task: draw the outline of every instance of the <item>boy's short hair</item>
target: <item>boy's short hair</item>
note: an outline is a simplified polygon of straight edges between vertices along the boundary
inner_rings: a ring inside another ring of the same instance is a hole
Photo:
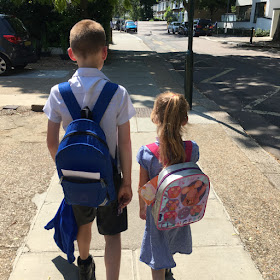
[[[73,26],[70,32],[70,46],[75,54],[79,56],[85,57],[91,54],[96,54],[105,46],[106,42],[106,37],[104,29],[98,22],[89,19],[85,19],[80,21]]]

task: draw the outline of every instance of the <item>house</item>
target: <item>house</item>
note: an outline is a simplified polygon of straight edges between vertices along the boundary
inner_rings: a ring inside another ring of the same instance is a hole
[[[188,20],[188,15],[184,8],[183,1],[176,1],[168,0],[170,1],[164,0],[160,0],[156,3],[158,4],[153,5],[153,9],[154,17],[157,18],[164,19],[164,14],[169,6],[175,16],[176,16],[178,21],[181,22],[187,22]],[[212,16],[214,18],[211,18],[210,11],[204,9],[198,10],[195,5],[194,14],[194,18],[199,18],[212,19],[214,23],[215,22],[221,18],[221,13],[222,15],[225,11],[224,9],[220,9],[216,11],[215,12]]]
[[[253,28],[255,29],[270,30],[270,36],[273,37],[279,19],[280,11],[280,0],[236,0],[236,16],[229,15],[225,15],[221,22],[217,26],[221,28],[244,29],[249,29]]]
[[[153,5],[153,7],[154,17],[162,19],[164,19],[164,14],[169,6],[173,12],[173,13],[177,18],[179,22],[186,22],[187,20],[187,12],[185,11],[184,10],[183,2],[181,0],[179,5],[176,1],[171,1],[159,0],[157,4]]]

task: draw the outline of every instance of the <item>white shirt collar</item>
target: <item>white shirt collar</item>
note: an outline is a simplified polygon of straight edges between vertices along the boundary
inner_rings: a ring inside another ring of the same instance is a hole
[[[94,76],[95,77],[99,77],[103,79],[109,80],[109,78],[107,78],[105,74],[96,68],[78,68],[78,71],[77,69],[73,76],[77,76],[90,77]]]

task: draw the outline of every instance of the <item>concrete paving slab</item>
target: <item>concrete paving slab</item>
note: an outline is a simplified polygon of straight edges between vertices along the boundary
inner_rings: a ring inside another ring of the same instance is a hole
[[[130,119],[130,129],[131,133],[133,133],[137,132],[137,121],[136,117],[132,117],[134,118]]]
[[[138,118],[137,121],[138,132],[156,132],[156,128],[155,124],[152,123],[150,119],[151,118]],[[144,143],[141,145],[145,144],[147,143]]]
[[[43,279],[50,280],[78,280],[78,269],[76,264],[69,264],[62,254],[55,252],[47,252],[45,253],[26,253],[22,255],[17,264],[17,270],[13,271],[9,279],[10,280],[26,280],[24,279],[33,280]],[[133,256],[131,250],[122,250],[122,258],[120,270],[120,280],[134,279],[133,268]],[[89,251],[93,255],[96,266],[96,279],[105,279],[104,251]]]
[[[113,43],[114,44],[110,45],[110,49],[115,50],[122,51],[127,50],[132,51],[130,50],[137,51],[151,51],[151,49],[139,38],[133,35],[127,36],[128,34],[119,33],[118,36],[113,36]],[[133,36],[133,40],[135,40],[135,44],[131,45],[132,36]],[[119,31],[113,31],[113,35],[114,34]]]
[[[194,248],[191,255],[187,256],[176,254],[174,259],[178,266],[174,270],[174,278],[177,280],[185,280],[187,275],[189,279],[212,280],[231,280],[235,279],[242,280],[260,280],[262,278],[259,272],[253,264],[249,255],[243,248],[242,246],[226,247],[210,247]]]
[[[39,213],[31,231],[30,232],[26,241],[26,246],[29,250],[27,251],[36,252],[61,251],[60,250],[55,243],[53,239],[54,231],[55,230],[48,230],[44,229],[44,227],[55,215],[60,205],[60,201],[59,203],[45,203],[42,207]]]
[[[63,191],[61,186],[59,183],[59,179],[56,171],[55,171],[50,183],[49,188],[47,192],[48,192],[46,197],[45,204],[54,203],[61,203],[62,200],[64,195],[63,196]]]
[[[189,255],[175,254],[174,259],[177,266],[172,269],[173,278],[177,280],[195,279],[206,280],[231,280],[235,279],[242,280],[261,280],[262,278],[259,272],[252,263],[249,254],[244,250],[242,246],[236,246],[228,248],[221,246],[216,246],[212,247],[207,247],[193,248],[193,253]],[[145,264],[140,261],[136,262],[137,276],[141,280],[152,280],[150,268]],[[140,249],[135,251],[135,257],[136,261],[139,260],[140,253]]]

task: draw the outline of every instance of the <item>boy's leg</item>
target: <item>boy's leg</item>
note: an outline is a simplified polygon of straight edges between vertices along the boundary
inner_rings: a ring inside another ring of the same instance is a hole
[[[92,222],[87,224],[79,226],[78,230],[77,239],[78,246],[79,250],[80,257],[82,260],[86,260],[88,258],[89,254],[91,238],[91,232]]]
[[[106,272],[107,280],[117,280],[119,279],[119,275],[121,258],[121,235],[119,232],[118,234],[112,235],[104,235],[105,241],[106,242],[105,249],[105,254],[104,259],[106,268]]]
[[[151,268],[152,272],[152,279],[155,280],[164,280],[165,278],[165,269],[156,270],[152,269]]]

